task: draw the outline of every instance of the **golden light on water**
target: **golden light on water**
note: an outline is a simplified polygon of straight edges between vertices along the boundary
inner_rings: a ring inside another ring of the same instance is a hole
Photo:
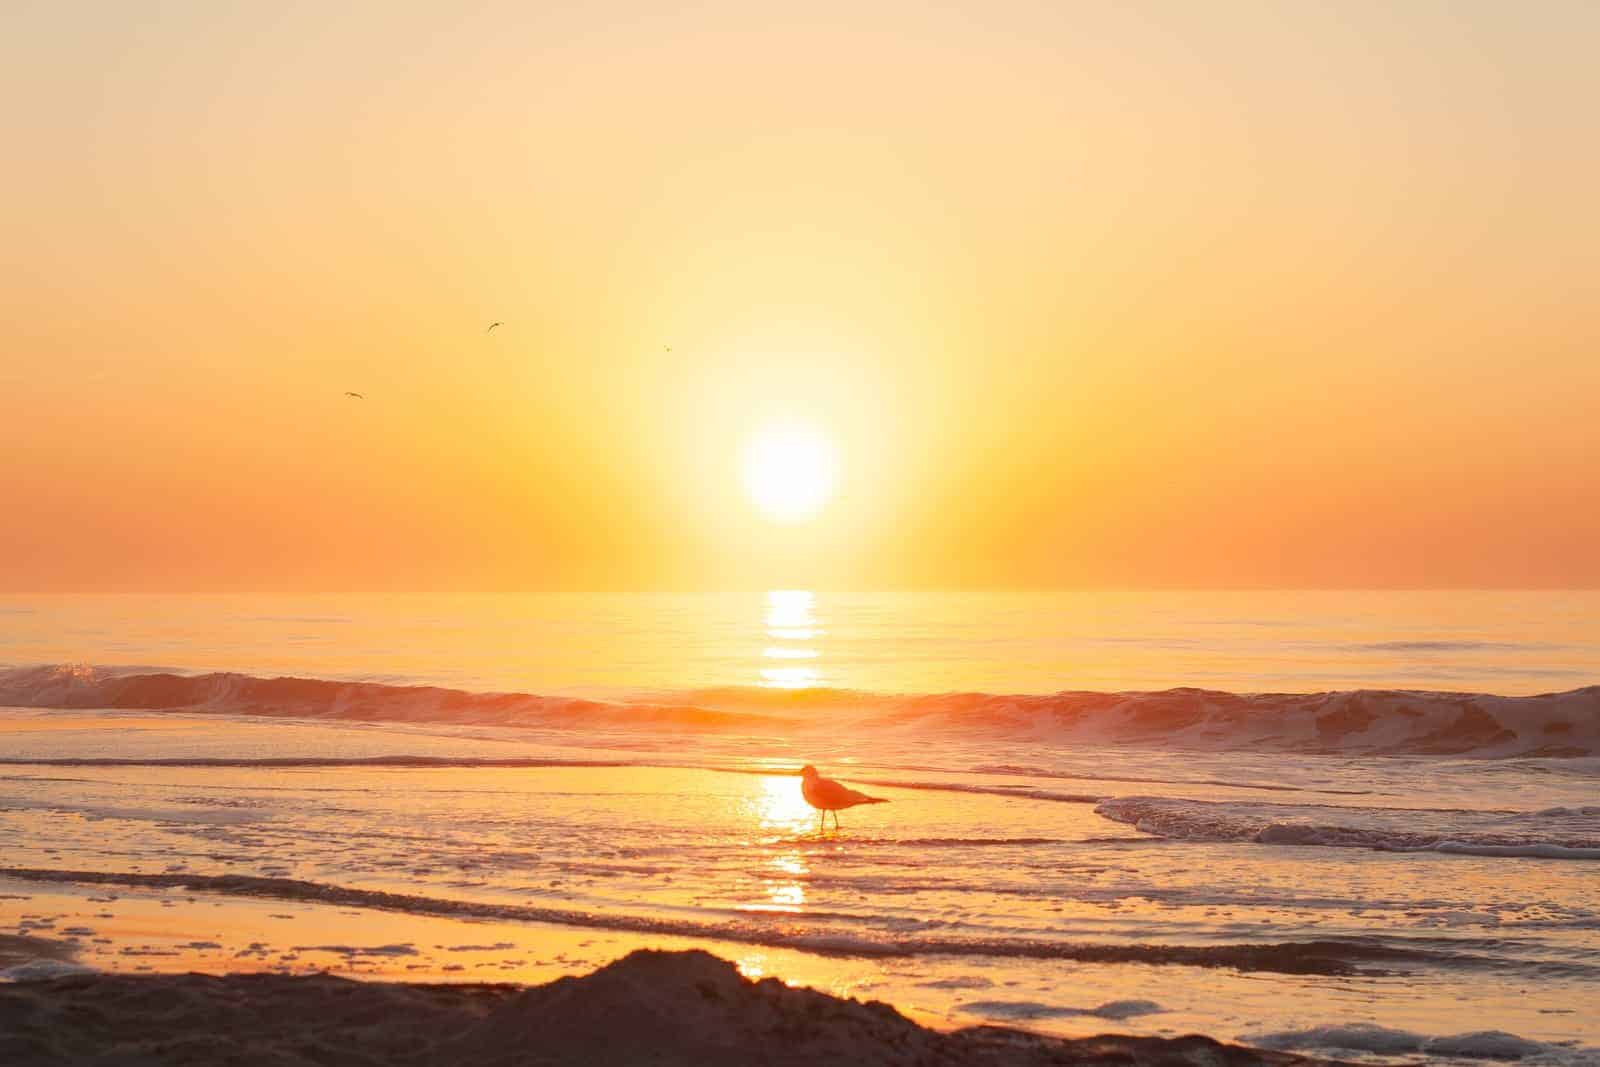
[[[762,829],[786,832],[797,832],[809,829],[816,816],[802,796],[799,778],[791,775],[776,775],[764,778],[762,784],[763,790],[757,799],[758,815]],[[796,855],[794,862],[801,862]]]
[[[791,668],[763,668],[761,672],[765,686],[772,688],[788,688],[793,689],[806,688],[815,684],[819,675],[814,669],[802,667]]]
[[[798,778],[775,774],[764,778],[755,800],[756,813],[763,830],[790,837],[811,830],[814,814],[803,798]],[[797,847],[774,854],[764,865],[762,881],[765,899],[743,905],[740,910],[768,912],[801,912],[808,900],[804,880],[809,871],[805,856]]]
[[[804,860],[798,850],[775,858],[770,865],[772,870],[766,887],[769,901],[764,910],[800,912],[806,903],[806,891],[799,879],[808,873]]]
[[[763,686],[771,688],[805,688],[821,683],[821,672],[816,666],[802,665],[797,661],[815,661],[821,657],[820,649],[813,644],[824,632],[817,625],[814,594],[807,590],[772,590],[766,594],[766,634],[774,643],[764,647],[762,661],[779,661],[775,664],[764,663],[760,671]]]

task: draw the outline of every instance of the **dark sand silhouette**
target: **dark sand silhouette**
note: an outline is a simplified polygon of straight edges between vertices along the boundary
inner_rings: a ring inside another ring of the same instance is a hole
[[[1230,1046],[1199,1036],[1170,1039],[1112,1036],[1064,1041],[991,1026],[945,1033],[921,1027],[883,1003],[848,1001],[774,980],[747,981],[732,964],[705,952],[638,951],[589,975],[525,989],[502,985],[413,985],[271,975],[137,977],[95,974],[0,986],[0,1061],[12,1067],[92,1062],[142,1065],[227,1063],[242,1067],[294,1064],[472,1064],[476,1067],[655,1064],[712,1067],[752,1064],[994,1065],[1113,1064],[1155,1067],[1259,1067],[1324,1063],[1295,1055]]]

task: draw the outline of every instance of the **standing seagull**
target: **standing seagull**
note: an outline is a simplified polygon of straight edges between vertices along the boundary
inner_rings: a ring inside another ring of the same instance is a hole
[[[500,321],[495,321],[488,326],[485,332],[487,333],[492,332],[493,329],[504,324]]]
[[[844,786],[838,781],[822,778],[814,766],[806,765],[801,772],[801,788],[803,797],[808,804],[819,811],[819,832],[824,828],[827,813],[833,812],[836,831],[839,826],[837,812],[857,805],[885,803],[887,799],[870,796]]]

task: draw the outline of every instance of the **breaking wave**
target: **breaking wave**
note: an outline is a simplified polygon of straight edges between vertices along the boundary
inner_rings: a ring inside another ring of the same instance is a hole
[[[1569,758],[1600,755],[1600,686],[1522,697],[1402,690],[1359,690],[1306,694],[1242,694],[1190,688],[1126,693],[1067,691],[1046,695],[940,694],[891,696],[832,689],[794,690],[728,689],[649,694],[609,700],[521,693],[482,693],[446,688],[292,677],[260,678],[235,673],[187,674],[76,666],[44,666],[0,671],[0,705],[42,708],[131,709],[360,721],[416,722],[546,728],[675,729],[752,734],[840,729],[937,730],[953,734],[1060,744],[1112,744],[1215,751],[1289,751],[1306,754]]]
[[[1102,816],[1164,838],[1193,841],[1357,848],[1401,852],[1425,851],[1483,856],[1581,860],[1600,860],[1600,807],[1554,808],[1536,812],[1472,811],[1445,809],[1346,808],[1319,805],[1215,802],[1163,797],[1137,796],[1103,800],[1094,810]]]
[[[1383,1056],[1415,1054],[1474,1060],[1518,1060],[1537,1057],[1541,1062],[1577,1065],[1596,1062],[1592,1057],[1600,1050],[1578,1048],[1570,1043],[1540,1042],[1502,1031],[1489,1030],[1436,1037],[1363,1022],[1323,1025],[1301,1030],[1251,1034],[1244,1037],[1247,1042],[1267,1049],[1351,1052]]]

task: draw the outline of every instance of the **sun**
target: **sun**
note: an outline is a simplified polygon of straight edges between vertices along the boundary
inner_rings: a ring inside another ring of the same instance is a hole
[[[764,426],[748,441],[744,454],[744,482],[751,499],[764,515],[773,521],[790,523],[813,518],[826,503],[833,491],[836,467],[836,452],[828,438],[814,427],[801,422],[786,422]]]

